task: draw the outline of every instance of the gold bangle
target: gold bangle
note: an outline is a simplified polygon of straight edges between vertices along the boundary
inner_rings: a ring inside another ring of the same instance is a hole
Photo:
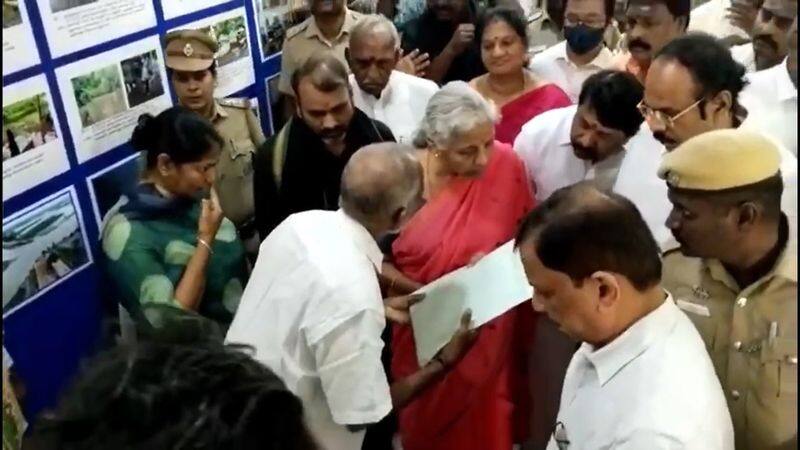
[[[199,237],[197,238],[197,242],[201,244],[202,246],[206,247],[210,254],[214,255],[214,252],[212,248],[209,244],[208,242],[207,242],[203,239]]]

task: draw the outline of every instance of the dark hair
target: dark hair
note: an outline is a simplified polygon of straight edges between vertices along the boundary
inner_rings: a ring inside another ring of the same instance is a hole
[[[614,18],[616,0],[602,0],[604,5],[604,10],[606,17],[606,23],[610,23]],[[566,9],[568,8],[568,4],[570,0],[563,0],[564,3],[563,8],[563,14],[566,14]]]
[[[644,119],[637,107],[643,97],[643,86],[634,76],[627,72],[610,70],[604,70],[594,74],[587,78],[582,87],[579,97],[579,105],[588,105],[597,115],[598,119],[603,126],[622,131],[628,138],[637,133]]]
[[[308,77],[315,88],[325,93],[329,93],[343,87],[349,88],[348,72],[343,63],[334,56],[327,52],[317,52],[311,56],[292,74],[291,85],[296,99],[299,100],[299,93],[298,88],[300,81],[304,78]]]
[[[526,49],[528,45],[527,25],[521,10],[513,9],[506,6],[500,6],[486,10],[482,15],[477,25],[476,36],[476,42],[480,43],[486,28],[491,24],[498,21],[507,24],[522,40]]]
[[[661,275],[661,264],[659,248],[640,213],[632,202],[624,197],[614,193],[598,191],[588,181],[556,190],[550,197],[531,212],[520,227],[516,239],[517,246],[531,238],[535,239],[537,255],[542,264],[552,270],[567,274],[577,286],[595,271],[610,271],[625,276],[637,290],[643,291],[659,283]]]
[[[67,392],[54,414],[41,418],[37,434],[60,450],[132,449],[238,449],[311,450],[317,448],[304,424],[302,403],[274,373],[238,348],[208,341],[201,341],[186,345],[180,345],[150,342],[115,347],[90,360],[77,382]]]
[[[723,91],[727,91],[731,94],[733,111],[738,111],[738,96],[747,84],[745,67],[734,60],[729,50],[721,41],[706,33],[700,32],[693,32],[675,39],[669,43],[657,54],[655,59],[675,60],[689,71],[693,79],[699,86],[699,91],[696,95],[697,100],[705,100]],[[702,119],[706,119],[702,101],[699,110]]]
[[[146,152],[146,168],[152,168],[156,166],[158,155],[167,154],[174,163],[179,164],[200,161],[212,148],[212,144],[223,146],[224,142],[211,123],[201,116],[181,106],[173,106],[154,117],[149,114],[144,114],[139,117],[137,126],[132,133],[131,144],[135,150]]]
[[[780,173],[763,180],[749,185],[718,191],[685,190],[672,188],[669,189],[688,195],[700,197],[711,203],[717,207],[725,209],[736,207],[745,202],[753,202],[762,205],[765,219],[773,221],[777,221],[781,215],[781,200],[784,186],[782,177]]]
[[[684,30],[688,29],[690,19],[690,15],[692,7],[692,0],[639,0],[643,3],[660,3],[664,4],[671,15],[677,19],[684,19]],[[630,5],[637,0],[628,0],[626,7],[626,12]]]

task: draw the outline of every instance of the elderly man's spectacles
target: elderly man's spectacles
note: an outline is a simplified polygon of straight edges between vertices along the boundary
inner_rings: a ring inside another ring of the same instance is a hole
[[[655,121],[663,125],[670,127],[674,126],[675,121],[699,105],[703,100],[702,98],[683,110],[672,116],[670,116],[663,112],[652,108],[644,104],[644,100],[640,101],[637,107],[644,118],[650,123]]]

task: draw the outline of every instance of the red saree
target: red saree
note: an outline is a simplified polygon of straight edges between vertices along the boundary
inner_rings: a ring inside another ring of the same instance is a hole
[[[526,355],[532,333],[533,309],[527,302],[482,326],[473,346],[456,365],[399,412],[399,427],[404,450],[508,450],[525,436],[528,424],[529,393],[525,371]],[[395,266],[411,279],[425,284],[465,265],[478,253],[488,253],[513,238],[519,223],[533,206],[533,199],[522,163],[508,145],[496,142],[488,164],[480,179],[456,179],[418,212],[404,228],[392,247]],[[396,326],[393,331],[392,346],[392,372],[396,380],[418,371],[418,366],[411,326]]]
[[[496,139],[501,142],[513,145],[515,139],[523,125],[538,115],[549,110],[568,106],[572,104],[569,98],[564,91],[554,84],[548,84],[528,92],[505,104],[500,110],[501,119],[495,126]]]

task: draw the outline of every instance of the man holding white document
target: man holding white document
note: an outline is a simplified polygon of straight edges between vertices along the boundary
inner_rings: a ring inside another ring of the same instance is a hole
[[[543,311],[567,334],[583,342],[571,361],[565,378],[557,420],[547,450],[639,449],[734,450],[733,425],[720,384],[701,338],[691,322],[661,286],[661,264],[658,247],[641,215],[631,201],[617,194],[601,192],[590,185],[581,183],[557,191],[530,214],[522,226],[516,240],[527,276],[534,289],[533,305],[536,310]]]
[[[339,211],[308,211],[290,216],[263,241],[252,275],[226,338],[226,342],[250,345],[255,349],[255,358],[275,372],[302,401],[308,427],[323,450],[360,450],[367,425],[378,423],[395,407],[401,406],[426,385],[458,360],[471,341],[473,333],[469,331],[470,315],[465,314],[451,341],[431,362],[410,376],[390,385],[381,362],[382,334],[386,324],[385,318],[407,322],[407,307],[419,298],[403,297],[383,301],[377,277],[383,257],[376,243],[377,238],[400,226],[418,202],[421,179],[420,165],[396,144],[385,143],[363,147],[351,158],[344,170]]]

